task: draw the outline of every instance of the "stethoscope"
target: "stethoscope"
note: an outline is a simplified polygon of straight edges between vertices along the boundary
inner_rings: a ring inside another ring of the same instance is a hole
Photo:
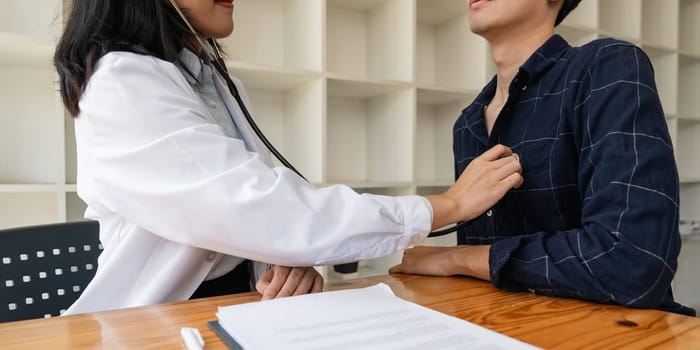
[[[198,40],[202,49],[209,53],[212,64],[226,83],[229,91],[236,101],[240,108],[247,122],[256,135],[281,164],[292,171],[305,180],[308,181],[274,146],[267,138],[260,129],[247,108],[235,84],[229,75],[223,59],[216,43],[213,39],[208,39],[209,46],[205,45],[199,37],[194,29],[174,1],[175,0],[169,0],[182,19]],[[456,231],[466,226],[468,222],[461,222],[454,226],[440,230],[431,232],[428,237],[436,237],[446,235]],[[209,48],[213,48],[213,53]]]

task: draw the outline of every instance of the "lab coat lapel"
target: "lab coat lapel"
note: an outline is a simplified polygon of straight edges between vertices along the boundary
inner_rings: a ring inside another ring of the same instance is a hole
[[[249,150],[257,153],[267,164],[272,166],[272,162],[268,151],[262,142],[257,136],[248,123],[241,108],[238,104],[235,99],[230,93],[227,86],[221,77],[215,75],[214,80],[216,88],[220,96],[222,96],[226,107],[233,120],[235,125]],[[244,103],[245,103],[251,115],[253,114],[252,107],[244,88],[240,82],[234,80]]]

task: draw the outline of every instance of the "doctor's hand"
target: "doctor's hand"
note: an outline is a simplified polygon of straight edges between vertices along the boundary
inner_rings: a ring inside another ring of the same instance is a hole
[[[454,184],[444,194],[426,196],[433,207],[433,230],[451,224],[462,221],[468,221],[477,217],[490,208],[510,190],[518,187],[523,183],[522,170],[518,157],[508,147],[501,145],[496,145],[478,157],[473,159]]]
[[[273,265],[273,267],[262,275],[256,284],[256,289],[262,296],[262,300],[266,300],[271,299],[289,296],[321,292],[323,288],[323,279],[319,273],[312,267],[290,267]]]

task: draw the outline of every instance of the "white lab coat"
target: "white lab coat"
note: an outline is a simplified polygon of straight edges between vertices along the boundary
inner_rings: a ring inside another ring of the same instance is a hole
[[[205,106],[176,65],[153,57],[123,52],[111,52],[100,60],[80,102],[81,114],[75,121],[78,157],[78,194],[88,205],[86,216],[100,221],[100,237],[104,247],[95,277],[68,313],[80,313],[188,299],[223,254],[288,266],[334,264],[384,256],[423,240],[429,232],[432,220],[432,208],[425,198],[417,196],[391,197],[357,194],[347,186],[314,187],[284,167],[272,167],[269,156],[243,118],[242,113],[220,78],[216,84],[243,140],[225,136],[212,120]],[[241,83],[236,83],[246,99]]]

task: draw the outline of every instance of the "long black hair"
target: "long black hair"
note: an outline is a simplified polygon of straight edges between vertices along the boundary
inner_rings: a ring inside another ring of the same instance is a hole
[[[182,49],[193,45],[195,38],[168,0],[73,0],[64,30],[54,55],[54,64],[59,76],[60,91],[64,105],[74,117],[80,113],[79,101],[99,59],[106,54],[113,51],[127,51],[156,57],[177,64]]]

